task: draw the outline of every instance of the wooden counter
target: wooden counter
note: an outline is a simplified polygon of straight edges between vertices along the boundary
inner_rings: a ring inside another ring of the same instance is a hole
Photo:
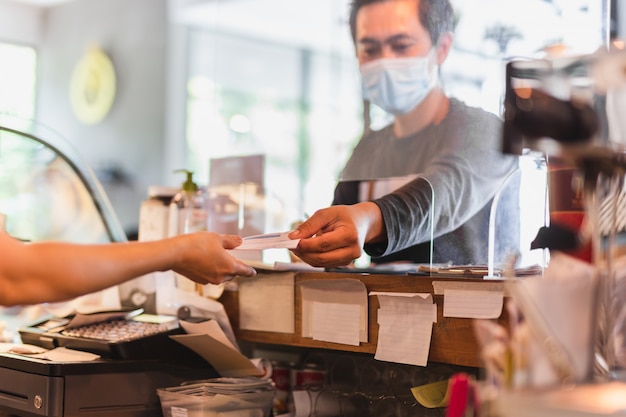
[[[493,285],[493,282],[470,278],[455,278],[428,276],[382,275],[323,272],[300,272],[295,274],[295,333],[291,334],[244,330],[239,329],[239,303],[237,291],[225,291],[220,300],[225,307],[237,338],[244,341],[268,344],[358,352],[375,354],[378,334],[377,312],[379,308],[378,297],[369,295],[368,342],[358,346],[354,346],[318,341],[300,336],[302,327],[302,300],[298,283],[309,280],[359,278],[364,284],[368,292],[375,291],[423,293],[434,293],[432,281],[482,282]],[[429,361],[481,368],[478,345],[472,329],[472,319],[443,317],[443,295],[434,295],[433,299],[437,305],[437,322],[433,324],[433,328]],[[506,326],[506,318],[504,314],[497,320]]]

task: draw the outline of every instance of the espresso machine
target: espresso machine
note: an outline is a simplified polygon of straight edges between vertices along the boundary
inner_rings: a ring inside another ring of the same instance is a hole
[[[559,168],[553,171],[569,172],[568,182],[552,183],[554,189],[550,191],[550,223],[543,232],[552,236],[543,247],[549,250],[574,250],[579,256],[583,248],[589,248],[589,258],[581,257],[594,265],[598,272],[596,306],[593,312],[596,338],[593,378],[624,379],[623,372],[626,368],[626,81],[626,51],[613,47],[586,55],[513,61],[507,64],[504,106],[503,152],[514,154],[537,152],[545,156],[550,174],[550,164]],[[580,221],[574,224],[565,216],[557,216],[555,206],[567,206],[560,214],[576,212],[576,204],[580,205]]]

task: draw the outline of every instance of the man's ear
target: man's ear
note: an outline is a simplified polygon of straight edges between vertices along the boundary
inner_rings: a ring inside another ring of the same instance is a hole
[[[436,48],[437,60],[437,64],[441,66],[446,59],[452,46],[453,40],[453,33],[447,32],[440,36],[440,38]]]

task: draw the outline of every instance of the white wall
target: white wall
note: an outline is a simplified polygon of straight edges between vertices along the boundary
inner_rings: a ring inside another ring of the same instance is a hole
[[[41,122],[57,130],[73,144],[91,167],[101,174],[121,174],[121,178],[101,177],[105,189],[124,227],[129,231],[137,226],[140,202],[146,197],[149,184],[161,184],[163,176],[165,113],[164,109],[167,65],[167,0],[82,0],[63,4],[46,9],[43,15],[42,35],[39,50],[39,79],[36,118]],[[92,45],[97,45],[109,55],[115,67],[118,87],[112,110],[103,121],[95,125],[83,125],[72,113],[69,96],[70,81],[73,70],[83,55]]]
[[[185,30],[168,22],[168,0],[75,0],[46,8],[4,0],[0,0],[0,41],[29,45],[37,49],[39,66],[36,117],[38,121],[55,129],[68,139],[98,174],[111,168],[124,176],[124,181],[104,181],[103,185],[124,227],[128,230],[134,229],[138,222],[139,205],[146,195],[147,187],[152,184],[178,185],[179,176],[171,173],[172,169],[183,168],[186,160],[185,136]],[[99,125],[89,126],[81,124],[72,113],[68,94],[72,70],[90,45],[98,45],[111,57],[115,66],[118,83],[118,92],[111,112]]]
[[[6,0],[0,0],[0,41],[36,46],[41,41],[41,27],[43,11],[40,7],[18,3]]]

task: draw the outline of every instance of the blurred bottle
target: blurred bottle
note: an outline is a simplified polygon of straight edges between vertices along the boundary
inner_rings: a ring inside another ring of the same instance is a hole
[[[345,395],[340,397],[340,404],[342,416],[347,417],[374,417],[373,405],[368,397],[364,393],[358,392],[350,392]]]
[[[401,413],[401,404],[399,400],[394,397],[386,397],[375,402],[373,415],[376,417],[398,417]]]
[[[180,189],[171,200],[169,207],[169,236],[199,232],[207,230],[208,220],[208,216],[207,203],[205,199],[205,193],[203,193],[193,179],[193,172],[186,170],[177,170],[174,172],[182,172],[186,174],[186,179],[182,184]],[[176,274],[176,286],[183,290],[193,292],[199,292],[196,283],[179,274]]]
[[[373,399],[379,399],[390,393],[390,372],[387,372],[387,364],[374,358],[370,358],[365,361],[361,367],[359,380],[359,385],[360,390]]]
[[[585,224],[585,214],[583,180],[576,167],[560,158],[556,157],[549,157],[548,164],[549,216],[551,227],[555,226],[570,230],[576,239],[570,250],[561,249],[564,253],[590,263],[592,262],[592,250],[591,239],[583,239],[581,233]]]
[[[207,230],[208,220],[207,202],[205,200],[205,195],[199,188],[193,179],[193,172],[185,170],[178,170],[174,172],[184,172],[186,175],[186,180],[182,183],[181,188],[172,199],[170,205],[170,236],[184,234]]]
[[[276,390],[273,402],[273,416],[289,413],[288,404],[288,399],[291,392],[291,370],[294,365],[287,362],[276,361],[272,361],[272,374],[271,378],[275,386]]]

